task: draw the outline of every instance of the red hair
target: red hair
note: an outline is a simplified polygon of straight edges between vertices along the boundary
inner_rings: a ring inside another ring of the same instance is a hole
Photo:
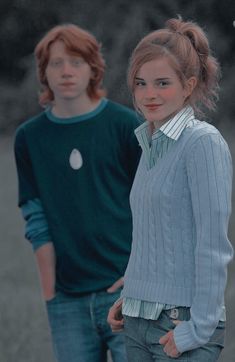
[[[42,87],[39,99],[40,105],[45,106],[54,100],[54,95],[48,84],[46,76],[46,69],[49,61],[50,53],[50,46],[59,39],[64,42],[67,52],[73,55],[79,55],[88,63],[92,71],[92,75],[87,91],[88,96],[92,99],[99,99],[106,94],[102,86],[102,82],[105,68],[105,63],[101,51],[101,46],[93,35],[87,31],[84,30],[73,24],[63,24],[65,25],[60,25],[53,28],[45,35],[37,45],[34,52],[36,60],[38,78]]]

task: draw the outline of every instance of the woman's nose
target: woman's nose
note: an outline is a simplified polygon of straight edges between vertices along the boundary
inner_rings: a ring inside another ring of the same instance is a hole
[[[156,89],[152,86],[147,86],[146,89],[145,97],[148,98],[156,98],[157,94],[157,93]]]

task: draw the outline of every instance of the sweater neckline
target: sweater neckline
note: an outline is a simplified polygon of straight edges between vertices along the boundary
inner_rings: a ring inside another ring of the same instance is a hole
[[[202,123],[204,123],[205,122],[201,122],[201,123],[189,128],[185,128],[181,135],[180,139],[174,142],[167,153],[163,155],[163,157],[158,159],[158,162],[152,167],[148,167],[148,163],[146,159],[145,160],[145,155],[143,152],[141,159],[143,156],[144,160],[144,167],[145,171],[147,174],[154,173],[158,172],[164,168],[165,168],[166,164],[172,164],[173,160],[171,159],[178,156],[178,153],[177,148],[179,149],[181,142],[183,142],[182,149],[184,149],[186,145],[186,144],[189,140],[190,139],[186,137],[186,134],[196,127],[202,127]]]
[[[109,101],[105,98],[102,98],[100,103],[93,111],[77,116],[65,118],[61,118],[56,116],[51,112],[51,108],[46,109],[45,112],[46,115],[49,120],[55,123],[60,124],[72,124],[87,120],[94,117],[103,111],[103,110],[106,106],[108,102]]]

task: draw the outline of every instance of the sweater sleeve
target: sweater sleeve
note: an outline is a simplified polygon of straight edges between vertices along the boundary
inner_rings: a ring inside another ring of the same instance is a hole
[[[36,198],[40,198],[38,192],[36,180],[35,180],[33,168],[28,149],[25,135],[23,127],[19,127],[16,133],[14,147],[15,158],[18,178],[18,205],[20,206],[29,200],[32,200]]]
[[[232,258],[233,254],[233,249],[227,237],[228,224],[231,211],[232,171],[232,163],[230,153],[227,144],[219,133],[214,134],[212,133],[200,137],[195,143],[188,153],[187,169],[189,185],[191,196],[196,235],[195,256],[195,293],[190,311],[191,313],[191,319],[180,323],[174,330],[174,338],[178,350],[182,352],[200,347],[208,342],[214,331],[217,326],[224,301],[224,295],[227,277],[227,265]]]
[[[25,236],[32,244],[34,251],[36,251],[40,247],[45,244],[51,241],[51,237],[50,237],[48,224],[45,216],[43,208],[39,199],[33,199],[35,200],[30,200],[21,206],[22,215],[26,222],[25,231]]]

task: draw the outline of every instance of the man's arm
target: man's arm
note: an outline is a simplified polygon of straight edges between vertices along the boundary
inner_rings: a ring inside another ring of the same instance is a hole
[[[24,129],[20,127],[17,131],[15,139],[14,148],[18,179],[19,187],[19,198],[18,205],[21,209],[22,215],[26,222],[25,232],[25,236],[32,244],[35,254],[39,272],[43,294],[46,300],[51,299],[55,293],[55,252],[53,244],[50,240],[52,240],[50,235],[47,221],[42,204],[39,198],[37,187],[37,183],[35,179],[32,165],[25,138]]]
[[[25,231],[25,236],[31,243],[35,253],[42,289],[45,300],[52,299],[55,293],[55,271],[56,259],[54,246],[51,241],[51,237],[49,231],[48,225],[44,211],[40,199],[33,199],[35,200],[30,200],[21,206],[22,215],[26,222]]]
[[[55,268],[56,260],[54,246],[52,242],[48,242],[40,247],[35,251],[35,255],[39,272],[40,279],[43,295],[45,300],[47,301],[51,299],[55,296]]]

